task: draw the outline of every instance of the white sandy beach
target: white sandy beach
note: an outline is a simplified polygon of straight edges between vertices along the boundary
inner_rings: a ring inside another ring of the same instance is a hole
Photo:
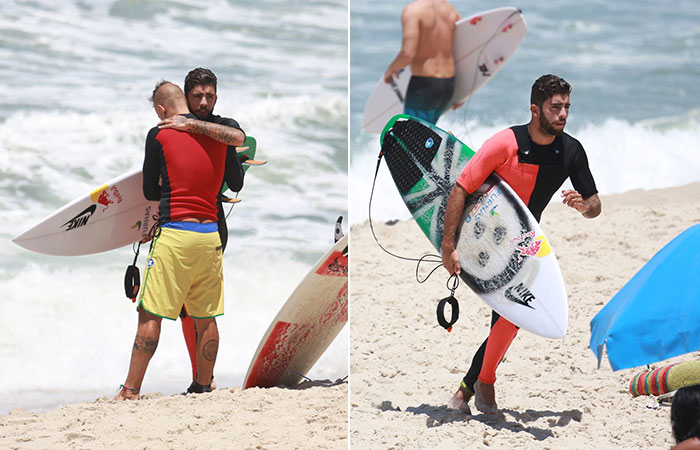
[[[590,320],[632,275],[673,237],[700,220],[700,183],[657,191],[636,191],[603,198],[603,215],[591,221],[560,205],[549,205],[541,222],[561,263],[569,294],[570,316],[568,335],[562,340],[549,340],[521,331],[497,373],[497,399],[502,414],[491,417],[476,413],[472,417],[444,406],[462,378],[474,351],[487,334],[491,311],[463,285],[457,292],[462,314],[450,334],[437,325],[435,315],[436,301],[448,294],[441,271],[422,285],[414,281],[415,264],[397,260],[383,253],[374,242],[367,223],[351,227],[350,400],[350,447],[354,449],[428,448],[581,449],[667,449],[673,444],[668,408],[647,409],[648,397],[632,398],[627,391],[630,378],[643,368],[613,372],[605,359],[600,370],[588,346]],[[242,389],[222,387],[213,393],[197,396],[165,396],[152,392],[139,402],[114,402],[105,397],[40,413],[17,409],[0,418],[0,448],[130,448],[344,449],[348,447],[348,384],[329,387],[312,386],[305,389]],[[390,225],[374,224],[382,244],[403,255],[414,256],[434,251],[412,220]],[[700,358],[698,352],[672,359],[666,363]]]
[[[466,372],[474,352],[487,335],[491,310],[462,283],[455,295],[460,302],[460,317],[450,334],[437,324],[435,310],[438,300],[450,294],[445,286],[446,274],[442,268],[423,285],[415,282],[415,264],[395,259],[381,251],[372,238],[368,223],[352,227],[350,378],[350,448],[367,449],[427,448],[570,449],[667,449],[674,444],[671,432],[670,408],[648,409],[649,397],[632,398],[627,389],[632,376],[645,368],[612,371],[606,358],[597,370],[597,360],[589,348],[590,320],[657,251],[683,230],[700,221],[700,182],[686,186],[654,191],[635,191],[602,198],[603,214],[592,221],[559,204],[550,205],[543,214],[542,225],[560,262],[569,295],[570,318],[567,337],[551,341],[521,330],[497,372],[496,395],[501,414],[493,417],[478,413],[471,402],[472,416],[445,407]],[[385,247],[405,257],[436,253],[413,220],[390,225],[374,223],[378,237]],[[700,358],[699,352],[671,359],[668,363]]]
[[[307,382],[296,389],[273,388],[269,389],[218,389],[210,394],[165,397],[157,393],[146,394],[142,400],[131,402],[116,402],[105,396],[92,403],[79,403],[42,413],[33,413],[19,408],[0,418],[0,448],[7,449],[136,449],[347,449],[347,383],[330,386],[312,386]]]

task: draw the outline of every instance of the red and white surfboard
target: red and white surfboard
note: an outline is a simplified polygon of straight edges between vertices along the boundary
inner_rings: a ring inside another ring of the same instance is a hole
[[[306,276],[291,295],[272,322],[260,343],[250,365],[243,385],[244,389],[252,387],[294,386],[309,371],[345,325],[348,319],[348,239],[347,235],[337,241],[331,250],[321,257],[314,267]]]

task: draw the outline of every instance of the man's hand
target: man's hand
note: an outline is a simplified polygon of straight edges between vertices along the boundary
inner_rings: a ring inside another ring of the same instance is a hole
[[[465,101],[457,103],[452,106],[452,109],[455,110],[461,107],[465,104]]]
[[[190,119],[181,115],[176,115],[165,119],[158,123],[158,127],[162,129],[170,128],[182,131],[191,131],[192,119]]]
[[[442,261],[443,265],[450,275],[454,274],[459,275],[461,270],[459,260],[459,253],[454,247],[442,246]]]
[[[563,199],[562,202],[569,207],[573,208],[582,213],[585,211],[586,207],[583,201],[582,195],[575,190],[562,190],[561,195]]]
[[[569,207],[574,209],[582,214],[585,218],[593,218],[599,215],[601,211],[601,204],[598,195],[595,194],[585,199],[583,199],[581,194],[577,190],[562,190],[561,194],[563,204],[567,205]]]
[[[389,69],[388,68],[384,75],[384,80],[386,84],[390,84],[393,81],[394,77],[398,77],[398,75],[397,71],[393,71]]]

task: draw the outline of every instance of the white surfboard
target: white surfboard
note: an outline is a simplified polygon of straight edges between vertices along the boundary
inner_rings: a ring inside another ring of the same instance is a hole
[[[272,322],[261,341],[251,362],[243,384],[244,389],[254,387],[294,386],[308,372],[348,321],[348,239],[347,235],[339,239],[335,244],[316,264],[291,295]]]
[[[69,203],[36,225],[13,239],[16,244],[33,251],[52,255],[65,256],[87,255],[115,249],[138,241],[146,236],[154,222],[154,217],[158,212],[158,202],[152,202],[145,199],[142,188],[142,169],[136,169],[114,179]]]
[[[143,194],[141,169],[134,169],[81,196],[59,209],[31,228],[14,238],[13,242],[26,249],[40,253],[61,256],[87,255],[116,249],[139,241],[147,236],[156,219],[158,212],[158,202],[147,201]],[[255,155],[256,141],[252,136],[248,136],[244,147],[237,148],[239,157],[250,157]],[[231,202],[238,202],[240,199],[231,199]],[[251,166],[245,165],[244,170]]]
[[[520,45],[526,35],[527,27],[524,18],[518,9],[511,7],[504,7],[483,12],[461,20],[456,25],[453,43],[453,53],[456,71],[454,93],[450,106],[465,101],[495,76]],[[394,116],[403,112],[403,104],[411,74],[410,66],[400,72],[394,87],[384,82],[383,76],[374,88],[366,105],[363,116],[363,128],[372,133],[380,133],[387,122]]]
[[[543,231],[526,206],[509,185],[496,174],[492,174],[478,190],[467,198],[463,218],[459,226],[456,247],[460,255],[461,279],[489,306],[514,324],[528,331],[549,338],[562,338],[566,333],[568,322],[568,301],[563,278],[555,255]],[[408,115],[398,115],[388,123],[382,135],[382,150],[391,174],[404,202],[421,229],[436,249],[440,252],[444,229],[444,215],[450,192],[457,178],[475,153],[454,136],[434,125]]]
[[[525,205],[508,184],[494,173],[477,191],[467,198],[463,219],[459,226],[456,247],[460,255],[461,277],[490,307],[519,327],[548,338],[561,338],[565,336],[568,324],[568,303],[564,282],[557,259],[542,229]]]

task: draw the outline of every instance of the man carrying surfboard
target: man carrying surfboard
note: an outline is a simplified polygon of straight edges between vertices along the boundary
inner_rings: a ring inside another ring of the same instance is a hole
[[[228,146],[227,151],[236,156],[236,147],[242,145],[245,140],[245,133],[235,119],[213,115],[213,110],[217,100],[217,77],[211,70],[203,68],[195,68],[188,73],[184,81],[184,93],[186,97],[189,111],[201,120],[231,127],[239,136],[240,143]],[[192,319],[183,306],[180,315],[183,333],[188,350],[192,369],[192,384],[188,387],[187,392],[191,393],[195,392],[197,372],[196,349],[197,333]],[[218,214],[218,230],[222,245],[222,255],[226,248],[228,239],[228,229],[221,199],[217,202]],[[237,192],[242,189],[245,173],[238,158],[231,158],[238,165],[233,169],[239,179],[235,184],[227,185],[231,190]]]
[[[153,238],[138,307],[139,318],[127,379],[115,399],[138,399],[141,386],[148,364],[158,345],[162,317],[175,320],[184,304],[193,317],[198,331],[197,354],[198,375],[196,380],[198,392],[208,392],[219,346],[219,337],[215,317],[222,314],[224,306],[221,241],[217,232],[217,200],[223,180],[232,184],[236,183],[235,165],[230,161],[238,156],[227,153],[227,145],[241,144],[240,135],[229,127],[197,120],[189,111],[186,99],[181,89],[172,83],[163,81],[156,86],[152,98],[155,110],[162,122],[148,132],[143,171],[143,192],[148,200],[159,200],[159,226]]]
[[[574,189],[562,190],[563,203],[579,212],[586,218],[595,218],[601,213],[601,204],[583,147],[576,139],[563,132],[568,117],[571,87],[566,81],[556,75],[544,75],[533,83],[531,94],[531,121],[526,125],[515,126],[502,131],[487,140],[465,167],[451,191],[444,217],[444,235],[441,248],[443,265],[450,274],[460,274],[459,254],[455,248],[455,235],[464,210],[466,198],[480,186],[493,171],[499,174],[515,191],[538,221],[551,198],[567,178],[571,179]],[[496,369],[518,331],[517,327],[493,311],[490,334],[474,355],[471,366],[449,404],[452,408],[467,410],[470,398],[474,396],[476,409],[488,413],[495,413],[497,409],[494,387]]]
[[[386,70],[383,80],[388,84],[393,83],[400,70],[409,65],[412,73],[404,102],[404,113],[420,118],[435,124],[441,115],[448,107],[453,94],[455,79],[455,66],[452,50],[455,25],[461,17],[452,5],[444,0],[417,0],[404,7],[402,14],[402,44],[399,53]],[[462,104],[453,106],[457,108]]]

